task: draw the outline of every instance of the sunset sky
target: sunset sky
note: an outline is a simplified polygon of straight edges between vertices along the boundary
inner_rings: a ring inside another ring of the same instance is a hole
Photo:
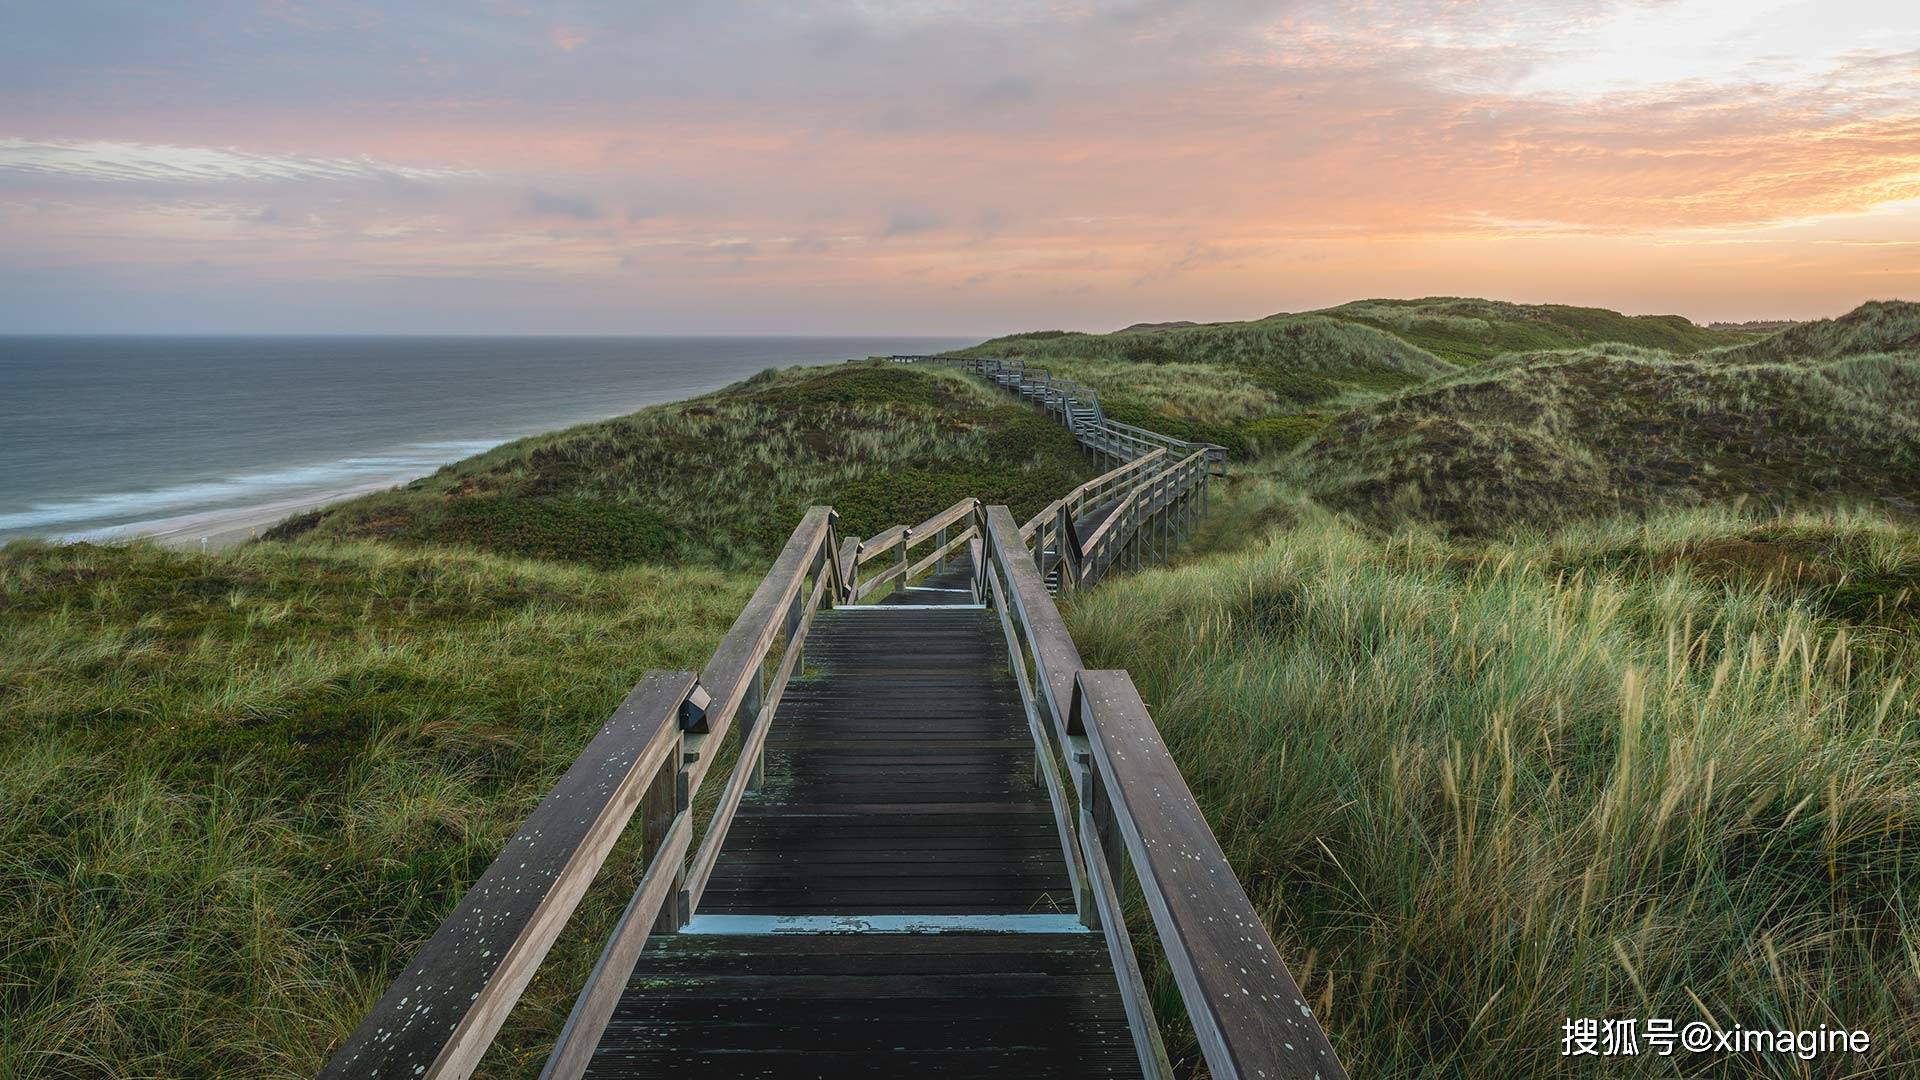
[[[147,3],[62,0],[0,13],[0,331],[844,333],[980,334],[1049,327],[1110,329],[1135,320],[1248,318],[1374,296],[1481,295],[1723,319],[1832,316],[1871,298],[1920,298],[1920,15],[1911,2],[1688,0],[1642,3],[1242,3],[736,2]]]

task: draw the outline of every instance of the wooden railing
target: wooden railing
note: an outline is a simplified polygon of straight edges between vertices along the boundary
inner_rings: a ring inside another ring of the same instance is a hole
[[[1140,427],[1107,418],[1096,390],[1073,381],[1057,378],[1044,369],[1017,359],[896,354],[888,358],[891,362],[941,365],[971,372],[1035,402],[1070,428],[1081,445],[1110,459],[1126,461],[1159,448],[1180,457],[1205,450],[1209,469],[1216,475],[1224,474],[1225,449],[1215,444],[1182,440]]]
[[[1236,878],[1125,671],[1086,671],[1049,589],[1095,582],[1112,568],[1164,558],[1204,511],[1207,485],[1221,464],[1220,448],[1168,439],[1106,421],[1076,387],[1000,361],[964,362],[1055,412],[1092,449],[1123,463],[1074,489],[1020,525],[1007,508],[965,499],[919,523],[840,542],[831,508],[810,508],[703,671],[648,673],[325,1067],[322,1078],[464,1078],[472,1072],[625,829],[641,819],[646,869],[548,1057],[542,1080],[581,1077],[650,934],[684,928],[699,902],[744,794],[762,781],[765,741],[817,610],[863,600],[960,561],[969,569],[972,597],[997,612],[1056,819],[1081,920],[1104,934],[1146,1076],[1170,1076],[1167,1056],[1123,913],[1130,868],[1213,1078],[1345,1076]],[[694,820],[695,799],[737,725],[736,752],[704,829]]]
[[[320,1073],[324,1078],[461,1078],[469,1076],[635,813],[640,810],[651,854],[638,886],[557,1041],[542,1077],[579,1077],[650,932],[684,927],[705,886],[742,796],[762,775],[762,753],[775,709],[799,661],[814,613],[847,593],[834,545],[834,515],[828,507],[810,508],[703,671],[648,673]],[[696,850],[692,806],[736,718],[741,726],[734,762]]]
[[[967,498],[913,526],[894,526],[863,541],[845,540],[841,558],[846,589],[844,601],[858,603],[891,584],[896,592],[924,573],[942,571],[951,562],[967,556],[971,546],[977,544],[979,533],[973,522],[980,504],[978,499]],[[888,556],[884,568],[862,577],[862,569]],[[932,549],[915,561],[911,549],[931,542]]]
[[[1127,870],[1136,881],[1212,1078],[1321,1077],[1331,1080],[1346,1075],[1215,838],[1126,671],[1087,671],[1010,511],[995,505],[985,512],[984,594],[999,612],[1013,668],[1069,855],[1069,869],[1082,922],[1104,932],[1144,1074],[1150,1078],[1173,1075],[1124,916]],[[1068,808],[1056,761],[1065,761],[1077,810]]]

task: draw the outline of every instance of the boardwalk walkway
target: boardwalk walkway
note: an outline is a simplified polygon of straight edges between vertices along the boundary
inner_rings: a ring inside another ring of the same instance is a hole
[[[1016,362],[897,358],[958,365],[1044,407],[1110,468],[1022,522],[970,498],[917,524],[841,542],[830,507],[810,509],[704,670],[647,675],[323,1070],[323,1078],[462,1078],[470,1075],[631,818],[647,832],[645,872],[551,1052],[542,1078],[938,1076],[1121,1077],[1174,1075],[1131,935],[1152,932],[1212,1078],[1343,1078],[1345,1074],[1239,884],[1125,671],[1086,670],[1052,596],[1168,555],[1192,530],[1221,453],[1106,419],[1093,393]]]
[[[1064,854],[996,617],[976,604],[948,603],[928,608],[881,604],[822,612],[807,639],[806,675],[789,685],[766,750],[767,783],[743,800],[697,914],[679,934],[657,936],[641,956],[588,1069],[587,1076],[779,1077],[865,1075],[1138,1076],[1139,1068],[1105,944],[1078,923]],[[873,932],[876,923],[920,929],[921,933]]]

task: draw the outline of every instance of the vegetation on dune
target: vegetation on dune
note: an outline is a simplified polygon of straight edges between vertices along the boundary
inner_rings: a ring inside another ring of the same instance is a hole
[[[1270,528],[1238,549],[1073,596],[1068,616],[1089,666],[1129,668],[1235,867],[1354,1076],[1558,1076],[1564,1017],[1657,1017],[1786,1029],[1868,1028],[1876,1051],[1841,1068],[1849,1075],[1893,1075],[1920,1044],[1920,914],[1911,903],[1920,862],[1920,763],[1909,744],[1920,716],[1920,533],[1868,515],[1760,519],[1707,510],[1472,546],[1412,532],[1386,543],[1268,485],[1228,509]],[[1611,1058],[1612,1075],[1673,1075],[1675,1067],[1724,1075],[1800,1075],[1795,1062]],[[1178,1015],[1177,997],[1162,980],[1163,1015]]]
[[[1624,345],[1506,358],[1350,411],[1327,426],[1304,452],[1296,470],[1311,492],[1327,504],[1384,527],[1417,519],[1462,532],[1489,533],[1517,523],[1543,525],[1619,512],[1743,499],[1778,507],[1870,501],[1907,514],[1920,510],[1920,354],[1909,347],[1920,328],[1920,305],[1871,305],[1843,319],[1804,325],[1762,342],[1686,357]]]
[[[1677,316],[1627,316],[1601,309],[1455,298],[1368,300],[1303,314],[1280,314],[1256,321],[1201,324],[1178,322],[1137,324],[1110,335],[1044,331],[1002,337],[959,352],[962,356],[1020,356],[1097,390],[1109,416],[1184,438],[1217,442],[1241,453],[1265,454],[1290,450],[1336,413],[1457,372],[1503,354],[1615,343],[1686,353],[1751,340],[1751,335],[1707,330]]]
[[[1449,362],[1468,367],[1508,353],[1574,348],[1601,343],[1617,343],[1686,354],[1748,340],[1752,335],[1703,328],[1678,315],[1627,316],[1611,310],[1560,305],[1528,305],[1472,298],[1437,297],[1409,300],[1361,300],[1325,310],[1319,314],[1385,330]]]
[[[1898,301],[1871,301],[1840,318],[1792,324],[1777,334],[1721,351],[1718,356],[1729,361],[1748,362],[1787,362],[1889,353],[1909,353],[1920,351],[1920,304]]]
[[[839,513],[842,536],[867,536],[901,522],[913,522],[970,495],[1029,514],[1092,474],[1069,434],[1032,408],[956,371],[881,363],[768,371],[714,394],[504,445],[398,489],[349,501],[290,521],[269,532],[269,539],[381,539],[412,545],[430,544],[611,566],[662,558],[740,568],[762,565],[786,538],[808,504],[831,503]]]
[[[388,546],[259,545],[212,556],[138,547],[12,545],[0,552],[0,1010],[0,1076],[309,1076],[374,1002],[644,671],[699,669],[755,584],[755,576],[644,567],[607,571]],[[636,861],[616,858],[510,1024],[488,1076],[535,1072],[637,877]]]

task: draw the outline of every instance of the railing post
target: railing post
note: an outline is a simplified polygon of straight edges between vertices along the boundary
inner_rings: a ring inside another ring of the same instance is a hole
[[[1071,542],[1072,516],[1070,508],[1063,501],[1058,510],[1055,525],[1059,569],[1059,590],[1065,592],[1078,584],[1079,567],[1073,551]]]
[[[903,533],[898,545],[897,565],[899,572],[893,583],[893,592],[897,594],[905,590],[907,583],[907,575],[906,571],[909,564],[908,548],[912,533],[912,529],[907,529]]]
[[[738,716],[740,745],[744,746],[756,727],[763,720],[760,716],[764,701],[765,665],[764,661],[754,671],[741,705]],[[748,782],[749,789],[764,786],[764,754],[755,758]],[[796,596],[796,604],[801,601]],[[797,626],[797,620],[791,624]]]
[[[660,811],[668,821],[682,812],[690,812],[690,755],[686,752],[684,734],[677,736],[668,767],[663,768],[662,789],[655,797]],[[689,922],[691,915],[690,894],[687,885],[687,859],[684,852],[674,865],[667,896],[656,919],[655,928],[658,932],[677,933]]]

